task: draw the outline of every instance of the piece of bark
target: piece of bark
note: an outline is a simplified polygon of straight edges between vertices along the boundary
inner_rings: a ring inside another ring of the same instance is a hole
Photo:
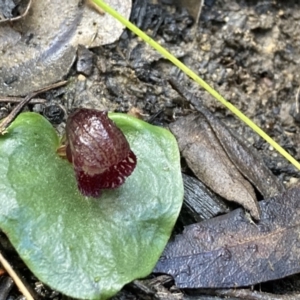
[[[184,197],[183,208],[184,212],[190,216],[190,218],[194,220],[194,222],[199,222],[206,219],[209,219],[218,215],[228,212],[228,208],[222,199],[215,194],[210,191],[202,182],[193,177],[183,174],[182,173],[183,178],[184,188]]]
[[[10,292],[14,286],[14,282],[11,277],[4,275],[6,276],[1,276],[0,281],[0,299],[7,299],[9,295]]]
[[[169,242],[154,270],[157,273],[166,273],[173,276],[178,288],[218,288],[248,286],[271,280],[282,278],[300,272],[300,187],[296,187],[266,201],[261,201],[260,205],[262,213],[260,221],[256,224],[247,218],[240,208],[222,216],[185,227],[184,233],[175,237],[175,239]]]
[[[250,211],[252,217],[257,220],[260,218],[260,212],[254,189],[248,181],[243,177],[235,166],[231,161],[222,147],[210,125],[200,114],[196,113],[179,119],[170,125],[170,129],[176,138],[182,155],[186,160],[188,165],[197,177],[211,189],[218,194],[229,201],[233,201],[240,204]]]
[[[95,54],[82,45],[78,45],[77,54],[76,71],[88,77],[89,76],[92,74],[94,65],[95,58]]]

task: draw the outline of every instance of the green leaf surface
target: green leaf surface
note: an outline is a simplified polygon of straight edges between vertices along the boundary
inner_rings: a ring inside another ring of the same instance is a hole
[[[138,160],[137,166],[133,173],[119,189],[103,191],[102,196],[98,199],[84,197],[78,191],[72,166],[69,162],[59,157],[55,152],[60,142],[51,124],[40,115],[33,113],[22,113],[10,126],[6,135],[0,137],[0,227],[5,232],[25,263],[39,279],[53,288],[75,298],[90,299],[107,299],[121,289],[124,284],[147,275],[152,271],[167,242],[181,207],[183,196],[183,187],[180,169],[180,159],[176,141],[172,134],[166,130],[149,124],[124,114],[110,114],[110,117],[125,134]]]

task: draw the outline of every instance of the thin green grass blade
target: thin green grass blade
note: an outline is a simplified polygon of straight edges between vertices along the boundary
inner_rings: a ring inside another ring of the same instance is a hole
[[[246,124],[266,141],[293,165],[300,170],[300,163],[294,158],[276,142],[266,133],[238,109],[224,98],[214,89],[202,79],[198,75],[185,65],[159,44],[129,21],[122,16],[103,1],[101,0],[91,0],[96,4],[103,9],[103,10],[111,15],[129,29],[137,35],[156,50],[163,56],[170,61],[196,82],[216,99],[222,103],[226,107],[241,120]]]

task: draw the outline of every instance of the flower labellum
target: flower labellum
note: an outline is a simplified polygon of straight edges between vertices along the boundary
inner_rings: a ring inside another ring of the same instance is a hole
[[[108,118],[107,112],[81,108],[77,110],[68,117],[66,128],[67,144],[66,151],[68,160],[73,163],[78,186],[81,193],[86,196],[99,197],[102,189],[113,189],[122,185],[127,177],[132,173],[136,165],[137,160],[135,155],[131,150],[129,144],[121,130],[117,127],[113,121]]]

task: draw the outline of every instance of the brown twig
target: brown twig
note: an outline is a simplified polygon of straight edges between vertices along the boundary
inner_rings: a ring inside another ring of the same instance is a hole
[[[186,100],[196,107],[197,106],[201,106],[200,102],[195,101],[195,100],[192,94],[188,93],[186,93],[184,89],[175,79],[171,78],[170,77],[167,81],[176,92]]]
[[[0,23],[9,22],[15,21],[20,19],[27,15],[28,12],[31,6],[32,0],[29,0],[29,1],[25,10],[22,14],[16,17],[6,19],[2,20],[0,20]]]
[[[240,299],[249,300],[289,300],[300,299],[300,294],[298,293],[293,294],[289,295],[278,295],[269,293],[254,291],[252,291],[248,289],[222,289],[218,290],[215,290],[215,295],[220,296],[235,297]]]
[[[296,111],[297,115],[299,112],[299,100],[300,86],[297,90],[295,99]]]
[[[0,97],[0,103],[19,103],[25,99],[21,97]],[[30,104],[42,104],[46,102],[46,100],[41,98],[34,98],[30,100]]]
[[[2,253],[0,253],[0,263],[1,263],[3,267],[14,281],[16,285],[20,291],[25,297],[28,300],[34,300],[34,299],[28,290],[19,277],[16,273],[12,268],[8,261],[3,257]]]
[[[56,83],[34,92],[32,92],[29,94],[20,102],[16,106],[11,112],[2,122],[0,125],[0,135],[1,135],[5,134],[8,127],[14,120],[23,108],[30,100],[36,96],[41,93],[43,93],[52,89],[60,87],[66,84],[68,82],[66,81],[62,81],[57,83]]]

